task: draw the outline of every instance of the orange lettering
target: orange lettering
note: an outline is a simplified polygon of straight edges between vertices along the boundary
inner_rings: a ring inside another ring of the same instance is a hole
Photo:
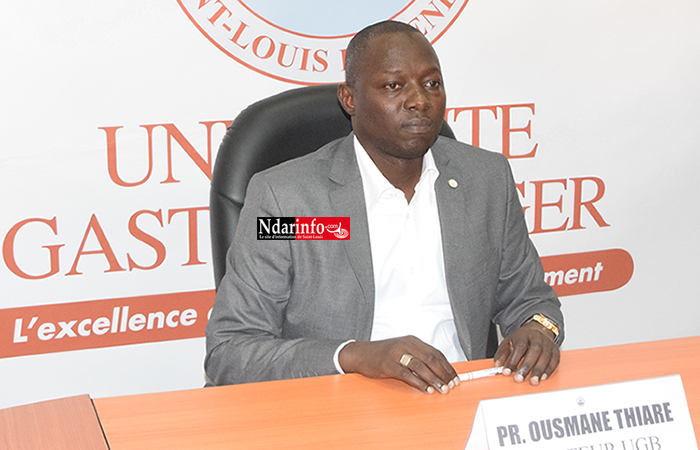
[[[130,254],[127,253],[128,264],[130,272],[134,268],[142,270],[151,270],[160,266],[165,259],[166,251],[164,244],[159,240],[140,229],[137,225],[137,218],[145,213],[153,216],[157,219],[162,228],[163,222],[161,210],[155,211],[141,210],[131,216],[128,227],[131,234],[137,239],[145,243],[156,251],[156,260],[151,266],[142,266],[133,261]]]
[[[208,179],[211,179],[211,164],[212,144],[211,131],[214,124],[220,123],[225,124],[227,128],[232,121],[212,121],[208,122],[199,122],[207,127],[207,155],[206,160],[198,153],[194,147],[184,136],[174,124],[165,124],[155,125],[165,128],[167,133],[167,154],[168,176],[161,184],[168,183],[176,183],[180,181],[173,177],[172,162],[172,140],[174,139],[201,171],[206,175]],[[149,144],[150,142],[150,132],[149,134]]]
[[[428,16],[444,18],[444,14],[440,11],[434,3],[434,0],[429,3],[435,10],[428,10],[428,9],[421,11],[420,16],[425,19],[425,20],[430,26],[430,30],[436,26],[430,20]]]
[[[525,181],[518,183],[514,184],[516,188],[520,194],[523,199],[525,196]],[[530,206],[524,206],[522,208],[524,214]]]
[[[531,122],[529,119],[526,126],[522,128],[511,128],[510,117],[510,111],[514,108],[528,108],[535,114],[534,103],[530,104],[510,105],[503,105],[498,107],[503,111],[502,128],[502,152],[506,157],[511,159],[520,158],[529,158],[534,157],[538,146],[536,143],[534,147],[529,153],[521,155],[515,155],[511,154],[510,143],[510,134],[516,132],[525,132],[530,139],[531,137],[530,129],[531,127]]]
[[[230,38],[230,41],[234,43],[244,50],[248,47],[249,44],[247,44],[243,45],[239,43],[239,40],[244,30],[244,29],[248,27],[248,25],[241,21],[239,26],[236,32],[232,38]]]
[[[19,230],[27,224],[34,222],[48,224],[54,235],[58,235],[56,217],[51,219],[33,218],[24,220],[14,225],[10,230],[6,236],[3,243],[3,257],[10,271],[21,278],[34,280],[46,278],[56,274],[59,270],[59,250],[64,244],[41,246],[48,249],[50,257],[49,262],[49,271],[40,275],[31,275],[21,270],[16,261],[14,254],[14,244],[16,236]]]
[[[599,227],[604,227],[611,226],[605,222],[602,216],[593,204],[601,199],[605,192],[605,184],[599,177],[581,177],[579,178],[571,178],[574,183],[574,200],[573,223],[569,230],[584,229],[584,228],[581,224],[581,210],[585,207],[591,215]],[[582,201],[582,189],[584,181],[592,181],[595,183],[597,188],[595,196],[590,200],[586,201]]]
[[[116,257],[97,218],[93,213],[91,218],[71,269],[66,275],[79,275],[83,273],[77,271],[77,267],[80,259],[83,255],[90,254],[103,254],[109,263],[109,269],[105,270],[105,272],[113,272],[124,271],[125,269],[120,266]],[[91,231],[93,232],[100,245],[100,249],[87,251],[84,247]]]
[[[149,178],[152,172],[153,166],[151,131],[154,126],[144,126],[148,131],[148,167],[146,175],[142,180],[134,182],[129,182],[122,180],[118,173],[117,154],[116,131],[124,127],[119,126],[115,127],[98,127],[106,132],[107,140],[107,159],[108,175],[113,182],[119,186],[124,187],[132,187],[141,185]]]
[[[483,106],[481,107],[466,107],[450,108],[446,109],[445,118],[447,121],[447,117],[450,111],[454,111],[454,121],[456,122],[458,115],[462,112],[467,111],[471,111],[471,117],[472,137],[471,144],[477,147],[480,147],[480,112],[483,110],[491,111],[494,115],[494,119],[498,119],[496,106]]]
[[[563,213],[563,194],[559,196],[558,201],[551,203],[544,203],[543,198],[543,186],[546,184],[558,183],[563,185],[566,191],[567,181],[566,179],[556,179],[554,180],[550,180],[532,181],[531,183],[535,185],[534,218],[533,217],[534,227],[531,232],[532,234],[565,230],[569,219],[567,218],[561,226],[549,229],[544,229],[542,223],[542,211],[544,207],[558,207],[559,211]]]
[[[281,67],[288,68],[292,66],[296,58],[297,52],[299,48],[295,46],[293,55],[289,64],[285,64],[284,61],[286,50],[289,45],[284,43],[280,44],[280,48],[277,60],[278,63]]]
[[[262,59],[266,59],[270,58],[273,54],[275,50],[275,44],[273,40],[269,36],[261,35],[256,38],[253,42],[253,52],[258,58]],[[264,38],[269,41],[269,45],[266,53],[262,55],[259,52],[260,45]]]
[[[214,25],[217,19],[218,19],[222,16],[224,12],[228,13],[228,17],[232,17],[232,14],[220,0],[217,0],[216,3],[222,6],[213,14],[211,18],[208,19],[211,24]],[[200,8],[199,6],[200,10],[206,3],[202,3],[202,1],[200,0]]]
[[[345,71],[345,62],[347,49],[342,49],[341,52],[341,56],[342,70]]]
[[[189,260],[182,266],[205,264],[198,259],[198,237],[197,214],[198,211],[208,211],[209,207],[197,207],[193,208],[187,208],[168,210],[168,223],[169,225],[173,216],[181,212],[186,212],[188,216],[188,231],[189,253]]]
[[[328,51],[321,49],[314,51],[314,60],[320,64],[321,64],[321,68],[319,70],[315,64],[314,64],[313,68],[313,72],[323,72],[327,70],[329,66],[326,59],[328,55]],[[324,57],[321,57],[321,53],[323,53]]]
[[[310,70],[308,68],[308,63],[310,51],[311,50],[307,48],[303,48],[302,51],[302,57],[300,66],[300,70],[306,71]]]

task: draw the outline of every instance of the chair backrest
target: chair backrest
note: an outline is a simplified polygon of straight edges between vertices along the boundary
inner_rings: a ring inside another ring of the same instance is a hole
[[[313,152],[327,143],[349,134],[352,130],[350,118],[342,108],[337,97],[337,85],[320,85],[289,90],[257,102],[242,111],[229,127],[218,150],[212,177],[210,195],[210,219],[215,285],[217,289],[226,269],[226,254],[234,235],[250,178],[256,173],[284,161]],[[441,135],[454,138],[454,133],[444,121]]]

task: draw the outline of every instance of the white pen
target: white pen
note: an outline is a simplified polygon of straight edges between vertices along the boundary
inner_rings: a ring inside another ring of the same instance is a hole
[[[503,370],[503,366],[499,367],[495,367],[487,369],[464,373],[458,375],[461,381],[467,381],[475,379],[493,376],[497,374],[501,374]]]

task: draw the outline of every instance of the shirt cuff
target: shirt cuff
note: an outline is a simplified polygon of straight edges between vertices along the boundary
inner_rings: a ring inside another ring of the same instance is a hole
[[[343,374],[345,373],[341,367],[339,361],[339,354],[342,349],[347,345],[350,343],[355,342],[355,340],[348,340],[340,345],[336,350],[333,356],[333,361],[336,368],[339,374]]]

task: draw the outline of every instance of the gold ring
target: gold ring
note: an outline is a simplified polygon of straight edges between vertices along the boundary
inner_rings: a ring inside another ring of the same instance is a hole
[[[408,367],[408,365],[413,358],[413,356],[409,354],[404,354],[399,361],[403,366]]]

